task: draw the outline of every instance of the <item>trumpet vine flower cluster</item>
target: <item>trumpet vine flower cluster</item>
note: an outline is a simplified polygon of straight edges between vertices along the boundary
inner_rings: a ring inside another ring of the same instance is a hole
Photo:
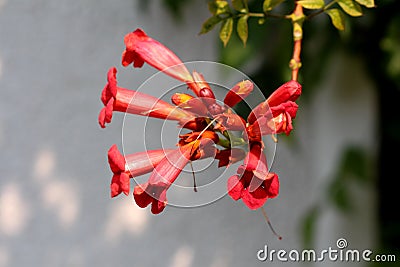
[[[229,90],[222,102],[217,100],[213,91],[202,74],[195,71],[190,72],[178,57],[164,45],[148,36],[143,30],[139,29],[125,35],[124,41],[126,48],[122,55],[122,65],[126,67],[132,64],[136,69],[141,67],[146,63],[185,84],[193,93],[175,93],[171,98],[171,103],[162,100],[142,92],[119,87],[117,81],[117,70],[114,66],[108,71],[106,84],[101,95],[101,100],[104,105],[99,114],[99,124],[103,128],[112,121],[113,112],[121,112],[167,120],[175,121],[180,128],[185,129],[187,133],[178,135],[177,148],[152,150],[125,155],[121,154],[115,144],[108,150],[108,161],[113,174],[110,187],[112,198],[122,193],[128,195],[131,190],[130,180],[144,174],[151,173],[148,181],[134,186],[133,197],[138,206],[144,208],[151,205],[151,213],[157,214],[163,211],[167,204],[167,190],[176,180],[184,167],[192,161],[208,158],[218,159],[218,167],[228,166],[236,162],[242,161],[235,175],[227,180],[227,190],[232,199],[237,200],[241,199],[248,208],[257,209],[263,206],[268,198],[275,198],[279,192],[279,180],[277,174],[269,171],[262,136],[283,133],[289,135],[293,128],[292,121],[296,116],[298,106],[295,102],[301,93],[301,85],[295,81],[287,82],[274,91],[269,98],[254,108],[246,120],[234,112],[232,108],[247,97],[253,90],[253,83],[248,80],[240,81]],[[237,132],[234,136],[231,132]]]

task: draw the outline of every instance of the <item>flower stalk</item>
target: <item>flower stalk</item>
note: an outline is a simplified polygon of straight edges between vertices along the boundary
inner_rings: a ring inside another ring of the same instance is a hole
[[[300,59],[302,45],[303,33],[302,25],[305,18],[303,11],[303,7],[299,3],[297,0],[295,2],[295,8],[293,12],[290,16],[292,21],[293,31],[293,42],[294,40],[293,48],[293,52],[292,57],[289,63],[289,67],[292,69],[291,76],[291,80],[298,81],[299,70],[302,64]]]

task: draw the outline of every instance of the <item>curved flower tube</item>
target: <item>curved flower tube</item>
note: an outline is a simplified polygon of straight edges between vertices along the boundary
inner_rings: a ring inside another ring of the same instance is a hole
[[[143,184],[135,186],[134,191],[134,197],[135,201],[139,207],[144,208],[150,204],[152,205],[151,210],[153,214],[157,214],[163,211],[167,204],[166,191],[176,179],[182,170],[190,160],[190,156],[191,146],[188,145],[174,151],[167,156],[158,164],[147,182]]]
[[[142,29],[136,29],[136,30],[126,35],[124,41],[126,48],[122,55],[122,65],[126,67],[132,63],[134,67],[142,67],[145,62],[157,69],[172,77],[184,82],[193,81],[193,79],[190,73],[180,59],[172,51],[162,44],[148,36]]]
[[[113,111],[118,111],[133,114],[158,118],[178,121],[182,123],[189,121],[195,118],[195,115],[187,111],[183,110],[155,97],[136,91],[123,88],[117,86],[116,73],[118,72],[114,66],[108,72],[108,82],[102,92],[101,99],[104,105],[99,115],[99,123],[102,128],[105,128],[106,123],[110,123],[112,118]]]
[[[130,178],[140,176],[152,172],[155,167],[159,164],[161,160],[168,156],[170,152],[175,151],[171,149],[167,150],[150,150],[148,151],[130,154],[125,157],[121,154],[116,145],[115,144],[108,150],[108,161],[113,174],[112,180],[110,185],[111,193],[111,197],[116,197],[122,192],[126,195],[128,195],[130,190]]]

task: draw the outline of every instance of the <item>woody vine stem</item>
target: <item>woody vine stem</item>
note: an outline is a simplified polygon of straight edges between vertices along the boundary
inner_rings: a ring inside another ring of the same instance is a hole
[[[293,41],[294,39],[293,52],[292,59],[290,60],[289,67],[291,68],[292,72],[291,76],[292,80],[296,81],[298,80],[298,76],[299,70],[301,66],[301,57],[300,59],[303,34],[302,28],[302,24],[305,17],[303,11],[303,7],[296,0],[296,5],[294,11],[291,16],[293,25]]]

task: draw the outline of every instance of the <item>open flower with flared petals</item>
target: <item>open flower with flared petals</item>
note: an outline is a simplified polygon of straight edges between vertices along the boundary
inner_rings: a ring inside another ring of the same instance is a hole
[[[298,109],[298,105],[292,101],[288,101],[276,106],[270,108],[270,112],[266,114],[259,117],[253,124],[249,125],[247,129],[249,134],[253,138],[257,138],[262,135],[275,134],[284,132],[288,136],[293,129],[292,120],[296,115]]]
[[[217,103],[214,94],[206,80],[204,79],[203,75],[195,71],[191,75],[190,73],[177,55],[168,48],[156,40],[150,37],[141,29],[136,29],[136,30],[126,35],[124,41],[126,48],[122,55],[122,65],[127,66],[131,64],[135,67],[142,67],[145,62],[168,75],[187,84],[190,89],[203,101],[211,114],[218,114],[224,111],[224,107]]]
[[[162,119],[175,120],[181,123],[194,119],[196,116],[188,111],[183,110],[155,97],[136,91],[122,88],[117,85],[116,75],[117,71],[115,67],[112,67],[108,72],[108,82],[102,91],[101,100],[103,102],[104,106],[100,112],[99,117],[99,123],[102,128],[104,128],[106,123],[110,123],[112,118],[113,111],[125,112],[127,113],[158,118]]]
[[[110,187],[111,191],[111,197],[114,197],[118,195],[123,192],[126,195],[128,195],[130,190],[130,178],[140,176],[152,172],[155,167],[159,164],[161,160],[165,158],[168,154],[174,150],[170,149],[162,150],[148,150],[148,151],[130,154],[123,156],[118,149],[116,145],[112,145],[108,152],[108,161],[111,169],[113,173],[113,175]]]
[[[267,100],[261,103],[256,107],[252,111],[248,117],[247,121],[249,122],[248,133],[250,139],[261,135],[281,133],[289,134],[293,128],[292,123],[292,119],[296,117],[298,106],[294,101],[301,95],[301,85],[295,81],[289,81],[281,86],[270,95]]]
[[[167,204],[166,192],[171,185],[176,179],[182,170],[189,161],[190,157],[191,146],[188,145],[174,151],[167,157],[166,157],[156,166],[149,179],[146,183],[135,186],[134,191],[134,197],[135,201],[139,207],[144,208],[151,204],[151,211],[153,214],[157,214],[163,211]]]
[[[157,69],[183,82],[192,81],[193,79],[190,73],[182,62],[179,57],[164,45],[148,36],[142,29],[136,29],[136,30],[126,35],[124,41],[126,48],[122,56],[122,66],[129,66],[132,62],[134,67],[142,67],[145,62]]]
[[[135,201],[139,207],[144,208],[151,204],[151,211],[153,214],[157,214],[163,211],[167,204],[166,193],[168,189],[177,178],[183,169],[189,161],[214,156],[216,152],[212,144],[217,141],[217,136],[215,133],[206,131],[204,135],[199,133],[189,136],[184,137],[185,141],[181,143],[179,148],[171,152],[169,152],[167,156],[162,159],[154,169],[149,179],[146,183],[138,185],[134,188],[134,193],[133,193]]]
[[[237,175],[230,177],[228,181],[228,194],[235,200],[242,199],[245,204],[251,209],[257,209],[263,206],[267,199],[276,197],[279,192],[279,180],[277,174],[268,171],[266,156],[263,151],[262,135],[281,133],[283,132],[288,135],[293,128],[291,119],[296,117],[298,106],[294,101],[301,95],[301,85],[295,81],[289,81],[275,90],[267,100],[261,103],[253,109],[247,119],[247,127],[244,133],[249,142],[250,151],[247,154],[243,164],[238,169]]]
[[[277,196],[279,192],[279,182],[277,174],[269,172],[265,155],[262,150],[262,144],[254,141],[251,145],[250,150],[245,159],[243,164],[238,169],[238,174],[233,176],[228,179],[228,194],[235,200],[242,199],[246,206],[253,210],[261,207],[264,205],[268,198],[273,198]]]

